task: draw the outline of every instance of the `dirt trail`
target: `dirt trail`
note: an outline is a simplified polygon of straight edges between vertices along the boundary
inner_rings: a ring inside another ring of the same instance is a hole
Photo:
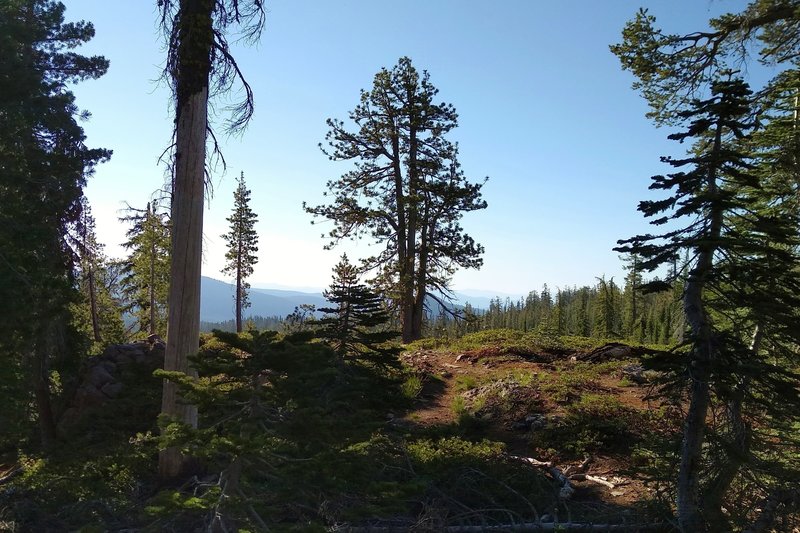
[[[563,368],[549,363],[534,362],[527,357],[483,349],[477,352],[455,353],[442,351],[422,350],[406,353],[403,357],[405,363],[416,369],[424,376],[423,386],[414,408],[403,417],[413,425],[425,427],[447,426],[458,422],[454,403],[463,403],[464,391],[514,376],[518,379],[526,375],[536,375],[540,385],[550,379],[559,379]],[[629,466],[628,458],[618,453],[594,454],[588,473],[616,480],[614,489],[599,484],[582,481],[573,482],[578,489],[577,498],[583,502],[599,501],[616,505],[627,505],[646,497],[647,490],[641,480],[628,478],[623,481],[616,474]],[[506,413],[504,417],[487,420],[482,427],[482,435],[490,440],[504,442],[508,454],[527,457],[536,456],[530,432],[513,427],[515,420],[524,420],[532,411],[523,407],[519,412]],[[619,373],[594,376],[592,393],[615,398],[624,406],[639,410],[646,410],[654,407],[644,400],[648,387],[623,387]],[[543,392],[539,395],[523,399],[531,400],[539,406],[538,412],[549,418],[563,416],[565,406]],[[556,354],[556,358],[569,362],[571,354]],[[578,460],[558,465],[563,468],[580,464]]]

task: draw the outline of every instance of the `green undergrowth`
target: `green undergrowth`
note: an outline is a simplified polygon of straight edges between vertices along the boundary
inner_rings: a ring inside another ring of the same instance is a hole
[[[466,334],[458,339],[445,339],[427,338],[407,344],[406,349],[410,351],[425,349],[431,349],[454,352],[465,352],[492,348],[507,352],[524,354],[545,353],[566,353],[587,352],[612,342],[620,342],[619,339],[605,339],[589,337],[553,335],[544,334],[539,332],[524,332],[519,330],[505,329],[493,329]],[[623,341],[632,346],[644,346],[651,349],[660,350],[667,349],[663,346],[645,345],[629,341]]]
[[[261,531],[324,531],[341,525],[437,529],[449,525],[480,525],[531,521],[544,514],[558,514],[557,488],[544,472],[510,459],[503,444],[485,440],[489,408],[508,414],[538,409],[543,405],[535,394],[557,384],[541,374],[517,375],[515,382],[524,393],[520,398],[497,395],[454,406],[455,423],[428,427],[401,420],[395,415],[413,407],[429,377],[414,372],[341,361],[328,347],[304,334],[284,336],[274,332],[249,331],[240,335],[220,333],[204,338],[200,354],[193,360],[200,377],[195,381],[173,372],[131,376],[120,399],[104,405],[71,429],[62,446],[52,454],[20,456],[23,474],[0,489],[0,521],[13,521],[22,531],[101,531],[131,529],[142,531]],[[566,407],[566,416],[534,445],[543,448],[558,447],[560,453],[578,455],[599,442],[604,446],[635,439],[642,420],[623,406],[593,397],[590,366],[558,364],[564,388],[581,381],[582,397]],[[199,427],[195,429],[161,418],[160,434],[155,422],[159,408],[161,377],[180,383],[183,397],[200,407]],[[158,448],[175,446],[194,459],[192,474],[169,485],[159,485],[156,478]],[[490,382],[464,375],[456,386],[469,391]],[[617,371],[616,363],[591,367],[604,374]],[[575,518],[591,520],[593,510],[573,510]]]
[[[0,488],[0,521],[14,522],[21,531],[99,531],[120,529],[139,522],[142,499],[153,492],[156,486],[155,471],[157,448],[145,435],[155,430],[161,395],[161,380],[154,378],[148,370],[131,365],[120,377],[124,387],[119,397],[113,401],[90,409],[74,424],[64,430],[56,447],[48,454],[37,452],[19,453],[16,460],[23,472],[9,484]]]

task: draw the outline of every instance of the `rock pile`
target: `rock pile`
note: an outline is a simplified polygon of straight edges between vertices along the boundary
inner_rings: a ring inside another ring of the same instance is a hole
[[[78,386],[72,400],[59,419],[58,425],[59,431],[63,432],[82,418],[87,411],[118,397],[125,388],[125,378],[137,374],[150,374],[155,370],[163,367],[165,344],[157,335],[152,335],[145,341],[109,346],[101,355],[88,358],[84,363],[79,374]]]

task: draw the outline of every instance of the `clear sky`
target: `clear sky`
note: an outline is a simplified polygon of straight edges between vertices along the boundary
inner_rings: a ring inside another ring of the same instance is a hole
[[[459,142],[463,169],[474,181],[490,177],[483,190],[489,209],[467,214],[462,226],[486,248],[482,270],[458,272],[453,281],[455,289],[522,294],[546,284],[552,287],[592,284],[600,274],[621,279],[621,261],[611,249],[617,240],[649,229],[635,207],[646,195],[650,175],[667,171],[658,158],[682,149],[645,118],[646,104],[630,87],[633,76],[622,71],[607,45],[618,42],[623,25],[643,5],[671,32],[703,30],[710,16],[743,8],[745,1],[673,0],[408,0],[401,2],[366,0],[269,0],[265,32],[256,47],[236,46],[234,54],[255,92],[256,114],[244,135],[222,139],[228,171],[213,173],[213,196],[206,208],[203,274],[220,279],[225,245],[219,236],[226,231],[236,177],[243,170],[259,220],[260,260],[250,281],[256,286],[325,287],[341,250],[356,258],[369,252],[364,245],[323,252],[322,230],[301,208],[302,202],[321,203],[326,181],[347,171],[347,164],[330,162],[317,148],[326,133],[325,118],[345,118],[380,67],[392,67],[400,56],[410,56],[418,70],[428,70],[441,99],[455,105],[461,122],[451,138]],[[67,20],[92,20],[98,34],[80,53],[105,55],[112,63],[106,77],[74,86],[79,106],[93,114],[84,125],[90,145],[113,149],[112,161],[99,166],[87,189],[101,240],[110,256],[121,256],[125,227],[116,220],[126,202],[141,208],[164,182],[164,168],[157,160],[169,142],[172,126],[168,88],[158,81],[165,56],[154,1],[65,0]],[[218,115],[224,119],[224,103],[218,104]]]

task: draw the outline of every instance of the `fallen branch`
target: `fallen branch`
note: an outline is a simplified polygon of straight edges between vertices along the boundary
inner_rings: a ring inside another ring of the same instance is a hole
[[[508,456],[513,459],[522,461],[533,466],[546,469],[551,476],[560,486],[559,493],[559,498],[563,500],[567,500],[571,498],[575,491],[574,487],[571,483],[569,478],[557,467],[551,462],[544,462],[533,458],[518,456]]]
[[[531,532],[553,531],[566,532],[605,532],[609,531],[626,532],[639,532],[643,531],[664,532],[675,530],[672,525],[660,523],[652,524],[601,524],[566,522],[535,522],[531,523],[519,523],[495,525],[455,526],[444,526],[436,530],[447,533],[478,533],[488,531],[511,531],[524,533]],[[346,531],[352,533],[397,533],[409,531],[407,527],[372,527],[368,526],[362,527],[337,526],[330,530],[335,532]]]
[[[576,466],[572,465],[568,466],[564,471],[564,473],[567,477],[573,474],[581,473],[585,472],[591,462],[591,457],[586,457],[581,464]]]
[[[592,475],[586,474],[579,474],[573,474],[569,476],[569,479],[573,481],[589,481],[600,484],[612,489],[616,488],[616,485],[613,483],[598,477]]]
[[[18,466],[12,469],[6,473],[3,477],[0,477],[0,486],[10,481],[17,476],[22,473],[22,466]]]

